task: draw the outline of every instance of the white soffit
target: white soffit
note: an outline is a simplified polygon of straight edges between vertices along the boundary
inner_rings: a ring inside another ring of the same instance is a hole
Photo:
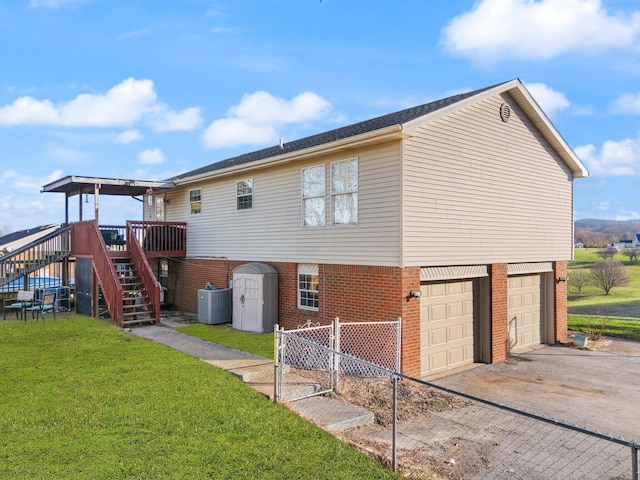
[[[486,265],[474,265],[470,266],[459,266],[437,267],[422,267],[420,270],[420,281],[434,281],[451,280],[484,277],[488,276],[488,270]]]
[[[516,275],[549,272],[553,272],[553,267],[551,262],[543,262],[539,263],[531,263],[509,264],[508,267],[508,275]]]

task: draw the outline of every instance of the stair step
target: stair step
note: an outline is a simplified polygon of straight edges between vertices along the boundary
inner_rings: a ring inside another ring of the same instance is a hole
[[[132,316],[147,318],[151,318],[151,312],[147,310],[143,310],[145,311],[141,311],[129,312],[123,313],[123,317],[125,318],[134,317]]]
[[[123,314],[136,314],[140,313],[149,312],[150,310],[148,306],[146,305],[123,305]]]
[[[150,318],[145,319],[127,320],[123,320],[122,325],[126,326],[143,323],[156,323],[154,319]]]

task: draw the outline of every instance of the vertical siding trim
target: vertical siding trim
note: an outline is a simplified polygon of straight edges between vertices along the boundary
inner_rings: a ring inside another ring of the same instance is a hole
[[[406,156],[406,143],[403,139],[401,143],[400,152],[400,180],[399,185],[400,193],[400,212],[399,214],[400,226],[399,264],[401,269],[406,268],[405,255],[405,246],[406,244],[405,239],[406,221],[405,223],[406,199],[405,191],[406,181],[405,168],[406,164],[405,160]]]

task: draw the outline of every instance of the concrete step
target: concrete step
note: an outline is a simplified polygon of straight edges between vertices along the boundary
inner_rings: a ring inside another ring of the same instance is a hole
[[[280,400],[286,402],[292,399],[309,396],[321,390],[321,386],[317,383],[311,382],[310,380],[296,375],[287,374]],[[272,401],[274,400],[274,378],[272,369],[271,376],[254,379],[244,383],[266,396]]]
[[[374,413],[362,407],[350,404],[334,398],[315,396],[293,402],[288,406],[301,416],[312,421],[323,429],[331,431],[341,431],[356,427],[364,426],[373,424],[374,420]]]
[[[274,395],[274,367],[273,360],[257,356],[195,338],[165,327],[150,326],[131,330],[134,334],[174,348],[234,374],[248,385],[273,401]],[[291,401],[291,399],[309,396],[321,390],[320,384],[308,378],[286,371],[281,400],[293,411],[328,431],[339,431],[374,423],[374,414],[364,408],[327,396],[320,395]]]

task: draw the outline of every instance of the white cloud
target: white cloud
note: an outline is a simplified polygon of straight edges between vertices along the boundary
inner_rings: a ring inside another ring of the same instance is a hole
[[[62,177],[64,173],[60,168],[53,171],[45,177],[36,177],[20,173],[14,169],[8,169],[0,174],[0,183],[3,187],[3,191],[10,189],[24,190],[28,195],[32,195],[35,192],[39,192],[42,186],[58,179]]]
[[[442,44],[451,52],[478,62],[493,62],[509,59],[524,59],[543,60],[574,52],[592,52],[612,48],[632,47],[640,34],[640,12],[636,11],[626,16],[620,14],[610,15],[602,5],[601,0],[482,0],[475,3],[473,9],[454,18],[443,30]]]
[[[230,108],[227,117],[213,122],[204,132],[203,141],[207,148],[219,148],[243,145],[256,145],[277,142],[278,138],[276,128],[282,125],[317,120],[329,113],[330,103],[315,93],[307,92],[298,95],[291,100],[281,99],[263,91],[259,91],[252,94],[245,94],[239,104]]]
[[[553,89],[542,83],[526,83],[525,85],[527,89],[532,95],[538,104],[548,116],[552,116],[559,111],[566,109],[571,105],[564,94]]]
[[[603,176],[636,176],[640,175],[640,137],[636,139],[626,139],[619,141],[605,141],[599,150],[593,145],[586,145],[575,148],[575,151],[579,158],[585,163],[592,174]]]
[[[193,130],[199,128],[202,122],[201,111],[200,107],[191,107],[179,112],[169,111],[161,105],[157,110],[154,115],[149,118],[149,122],[157,131],[180,131]]]
[[[622,95],[616,99],[611,108],[612,113],[625,114],[640,114],[640,93],[635,94],[626,94]]]
[[[266,144],[277,140],[277,134],[274,128],[268,125],[255,125],[243,119],[237,118],[227,118],[214,121],[205,131],[203,137],[206,148],[222,148],[243,145],[255,145]]]
[[[70,127],[129,127],[145,119],[153,126],[161,131],[194,129],[200,125],[200,108],[194,107],[178,112],[171,111],[163,102],[158,102],[153,81],[130,78],[111,88],[106,94],[81,94],[71,101],[55,104],[48,99],[38,100],[28,96],[18,98],[11,104],[0,107],[0,125],[14,126],[19,125],[40,125]]]
[[[623,208],[621,208],[616,215],[615,220],[620,221],[625,221],[635,219],[640,219],[640,213],[635,211],[628,210]]]
[[[600,202],[594,203],[590,206],[595,210],[600,211],[605,211],[609,210],[610,206],[610,202],[608,201],[604,201]]]
[[[138,129],[130,129],[121,133],[115,137],[114,142],[122,144],[129,144],[139,140],[143,137]]]
[[[154,149],[148,149],[143,151],[138,154],[138,161],[143,164],[149,164],[154,165],[163,163],[165,159],[164,155],[161,149],[158,148]]]
[[[38,8],[59,9],[60,7],[69,6],[76,4],[84,3],[88,0],[30,0],[29,5],[30,8]]]
[[[116,37],[120,40],[131,38],[135,38],[140,37],[149,36],[153,34],[152,30],[148,28],[141,28],[143,29],[139,29],[131,31],[121,34]]]

